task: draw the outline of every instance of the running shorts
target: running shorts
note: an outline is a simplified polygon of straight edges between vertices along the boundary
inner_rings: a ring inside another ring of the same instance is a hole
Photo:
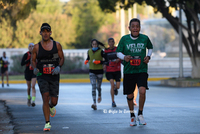
[[[150,89],[148,87],[147,79],[148,81],[148,73],[136,73],[132,74],[124,74],[123,85],[123,94],[125,95],[132,94],[134,91],[137,83],[138,88],[142,87],[146,87],[146,89]]]
[[[116,81],[116,82],[120,82],[121,80],[121,71],[118,71],[114,72],[106,72],[106,78],[109,82],[110,80],[111,79],[112,79]]]
[[[59,78],[60,76],[58,75],[54,76],[50,75],[46,76],[40,75],[42,76],[37,76],[37,79],[38,85],[40,89],[41,94],[44,94],[45,92],[49,92],[49,95],[52,97],[58,97],[59,93]]]

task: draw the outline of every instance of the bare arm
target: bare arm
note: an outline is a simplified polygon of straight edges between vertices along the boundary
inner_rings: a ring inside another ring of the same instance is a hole
[[[36,68],[36,60],[39,47],[39,45],[37,44],[35,44],[31,55],[31,64],[33,68]]]
[[[64,63],[64,56],[61,44],[57,42],[56,42],[58,53],[58,55],[60,59],[59,65],[62,66]]]

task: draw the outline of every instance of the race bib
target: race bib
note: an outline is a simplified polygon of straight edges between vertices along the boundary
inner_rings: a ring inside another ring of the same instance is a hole
[[[139,56],[133,56],[132,60],[131,58],[130,61],[130,65],[135,66],[139,66],[141,63],[141,57]]]
[[[29,68],[29,70],[33,70],[33,68],[30,63]]]
[[[52,74],[52,72],[51,71],[56,67],[52,64],[44,64],[43,67],[43,74]]]

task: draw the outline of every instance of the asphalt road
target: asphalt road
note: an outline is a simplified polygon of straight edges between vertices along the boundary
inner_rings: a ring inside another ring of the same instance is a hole
[[[0,100],[5,100],[7,107],[8,105],[9,110],[13,117],[11,121],[14,127],[14,132],[10,131],[8,133],[21,133],[19,134],[31,133],[68,134],[128,134],[132,133],[139,134],[200,134],[200,127],[199,129],[200,121],[200,88],[198,87],[187,88],[163,87],[159,86],[159,82],[149,82],[149,86],[150,90],[147,93],[145,106],[143,114],[147,124],[146,126],[142,126],[138,125],[133,127],[129,127],[130,118],[126,98],[122,93],[122,86],[120,87],[119,92],[115,99],[117,105],[116,109],[111,107],[110,87],[109,83],[102,83],[102,102],[97,105],[97,110],[95,111],[91,109],[92,100],[90,83],[84,83],[80,84],[76,83],[70,84],[61,84],[58,104],[56,107],[57,112],[55,117],[50,119],[52,127],[50,132],[42,132],[45,122],[42,109],[42,101],[38,86],[36,93],[36,107],[28,107],[27,104],[26,84],[11,84],[9,88],[0,88]],[[135,109],[135,113],[137,113],[138,108],[136,105]],[[0,130],[0,133],[7,133],[5,131]]]

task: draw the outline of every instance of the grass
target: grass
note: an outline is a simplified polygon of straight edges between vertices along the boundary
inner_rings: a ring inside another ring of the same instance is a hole
[[[60,79],[89,79],[89,74],[61,74],[60,77]],[[24,78],[25,80],[24,75],[10,75],[9,78],[9,80],[24,80]],[[104,77],[105,79],[105,74]]]

